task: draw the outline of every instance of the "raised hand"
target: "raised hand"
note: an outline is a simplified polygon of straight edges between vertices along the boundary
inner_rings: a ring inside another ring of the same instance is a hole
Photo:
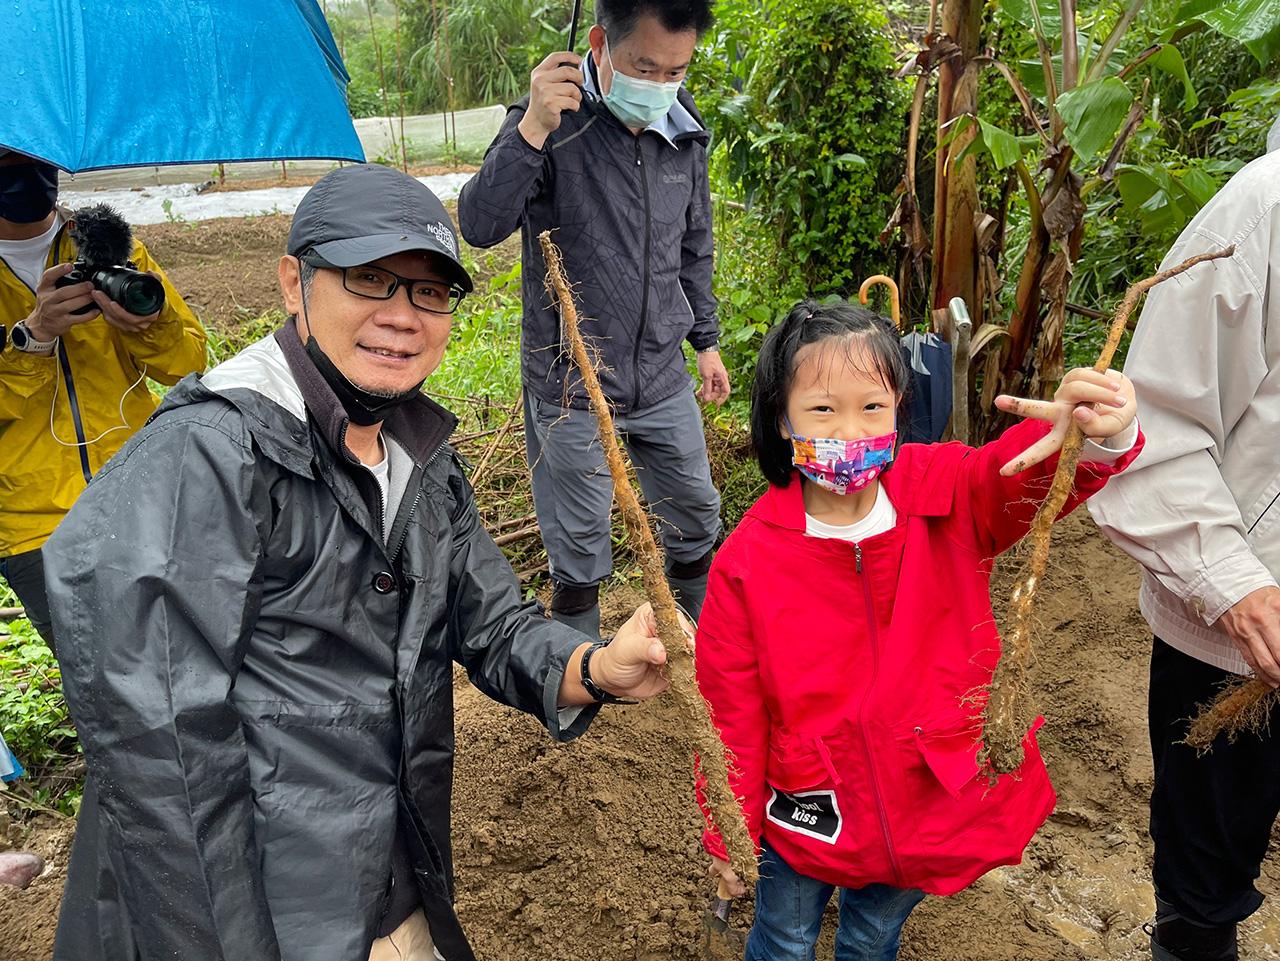
[[[994,400],[997,409],[1019,416],[1048,421],[1054,425],[1051,432],[1001,468],[1002,476],[1010,476],[1042,462],[1060,450],[1073,418],[1087,438],[1102,440],[1127,430],[1137,415],[1136,395],[1131,381],[1119,371],[1111,370],[1101,373],[1089,368],[1077,368],[1068,372],[1055,393],[1053,401],[1043,401],[1000,395]]]

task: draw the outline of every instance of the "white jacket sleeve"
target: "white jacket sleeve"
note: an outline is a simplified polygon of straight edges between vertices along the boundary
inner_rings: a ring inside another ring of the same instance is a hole
[[[1252,250],[1238,250],[1234,257],[1203,264],[1152,289],[1131,346],[1125,371],[1135,384],[1147,444],[1133,465],[1089,501],[1090,511],[1103,531],[1209,626],[1250,591],[1276,584],[1275,578],[1249,547],[1242,513],[1221,471],[1236,426],[1246,415],[1269,370],[1265,348],[1266,258],[1259,278]],[[1195,254],[1225,247],[1228,243],[1204,230],[1187,230],[1161,266],[1170,267]]]

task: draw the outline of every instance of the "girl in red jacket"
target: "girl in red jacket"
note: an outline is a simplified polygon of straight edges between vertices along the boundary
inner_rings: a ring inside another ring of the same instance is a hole
[[[736,762],[732,781],[761,854],[755,917],[745,961],[812,961],[825,905],[836,887],[841,889],[836,961],[895,959],[901,926],[925,894],[952,895],[998,864],[1013,864],[1056,803],[1032,725],[1021,769],[991,787],[975,760],[980,736],[981,693],[990,682],[1001,649],[988,593],[993,559],[1023,536],[1049,485],[1064,431],[1072,416],[1088,436],[1068,512],[1130,462],[1140,447],[1133,387],[1119,372],[1070,371],[1050,403],[999,397],[997,408],[1029,418],[978,450],[958,443],[896,446],[896,417],[908,378],[893,325],[863,307],[804,302],[765,338],[758,361],[751,418],[753,447],[769,486],[716,556],[696,638],[697,677],[722,737]],[[703,844],[735,894],[746,893],[725,862],[721,839],[709,829]]]

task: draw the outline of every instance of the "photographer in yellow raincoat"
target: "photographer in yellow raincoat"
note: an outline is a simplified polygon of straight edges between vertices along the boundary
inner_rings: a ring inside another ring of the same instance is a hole
[[[21,154],[0,150],[0,323],[5,329],[0,357],[0,574],[9,582],[41,636],[53,647],[40,549],[94,475],[146,421],[158,404],[148,388],[148,379],[168,386],[205,366],[206,338],[203,328],[140,242],[134,242],[130,259],[137,270],[153,274],[163,284],[163,305],[145,315],[132,314],[88,280],[56,287],[82,255],[69,235],[70,211],[57,205],[57,169]]]

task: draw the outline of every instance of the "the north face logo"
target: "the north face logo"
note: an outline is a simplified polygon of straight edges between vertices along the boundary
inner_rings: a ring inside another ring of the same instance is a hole
[[[436,238],[440,243],[456,259],[458,255],[455,239],[451,230],[443,223],[437,222],[426,225],[427,232]]]

